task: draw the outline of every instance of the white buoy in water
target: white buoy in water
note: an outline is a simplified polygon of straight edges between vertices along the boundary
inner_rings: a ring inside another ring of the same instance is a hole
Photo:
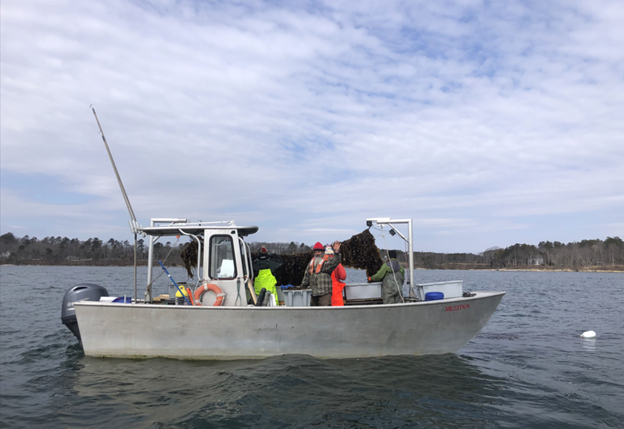
[[[596,335],[595,331],[587,331],[580,335],[581,338],[595,338],[596,336]]]

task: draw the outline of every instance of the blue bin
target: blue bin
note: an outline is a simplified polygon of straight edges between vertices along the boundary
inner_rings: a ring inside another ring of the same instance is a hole
[[[429,301],[440,300],[444,299],[444,293],[440,292],[429,292],[425,294],[425,301]]]
[[[117,298],[116,298],[111,302],[116,303],[132,303],[132,298],[130,297],[125,297],[125,299],[124,301],[124,297],[119,297]]]

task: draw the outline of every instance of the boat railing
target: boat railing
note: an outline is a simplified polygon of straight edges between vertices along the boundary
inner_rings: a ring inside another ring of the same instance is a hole
[[[204,221],[200,220],[195,222],[190,222],[185,219],[177,220],[173,220],[163,219],[162,221],[159,219],[153,219],[151,220],[163,223],[171,223],[166,226],[173,226],[181,228],[188,227],[199,227],[222,226],[236,226],[236,222],[234,220],[224,221]]]
[[[253,280],[253,272],[252,268],[251,255],[250,247],[240,236],[238,239],[241,247],[244,251],[244,255],[241,253],[241,259],[244,265],[246,276],[245,280],[249,279]]]

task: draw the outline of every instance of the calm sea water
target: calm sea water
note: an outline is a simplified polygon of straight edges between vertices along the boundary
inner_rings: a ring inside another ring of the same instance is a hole
[[[447,271],[415,271],[417,283],[464,279],[464,290],[503,290],[508,291],[494,315],[480,334],[456,354],[423,357],[405,356],[368,359],[321,360],[304,355],[289,355],[265,359],[219,362],[158,359],[136,360],[85,358],[74,336],[60,322],[61,301],[67,289],[78,282],[93,282],[105,286],[112,295],[134,294],[133,268],[65,267],[20,267],[4,266],[0,268],[0,427],[54,427],[225,428],[229,427],[316,428],[491,427],[576,428],[624,427],[624,274],[612,273],[563,273]],[[364,281],[364,273],[348,269],[348,281]],[[587,330],[597,331],[595,340],[582,340],[578,335]],[[161,276],[156,293],[166,293],[169,280]],[[179,281],[186,279],[181,269],[172,269],[172,275]],[[143,289],[144,269],[139,272],[139,290]]]

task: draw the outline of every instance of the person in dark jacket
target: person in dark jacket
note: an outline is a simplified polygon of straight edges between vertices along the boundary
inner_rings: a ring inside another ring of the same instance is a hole
[[[260,250],[260,256],[253,261],[254,281],[254,289],[257,295],[261,292],[262,288],[264,288],[275,296],[276,300],[278,296],[276,288],[276,279],[274,275],[275,271],[283,265],[283,259],[277,255],[269,255],[267,250],[263,245]]]
[[[311,288],[311,293],[310,306],[331,306],[332,296],[332,273],[337,266],[342,262],[340,251],[341,242],[335,241],[332,246],[334,253],[333,258],[329,255],[325,255],[325,248],[319,241],[313,246],[314,256],[306,268],[303,280],[301,284],[301,288]]]
[[[376,274],[368,278],[369,282],[373,281],[374,282],[382,281],[382,289],[383,303],[388,304],[401,303],[403,300],[401,295],[403,286],[405,279],[405,271],[396,259],[396,251],[391,249],[388,253],[390,259],[385,262]]]

